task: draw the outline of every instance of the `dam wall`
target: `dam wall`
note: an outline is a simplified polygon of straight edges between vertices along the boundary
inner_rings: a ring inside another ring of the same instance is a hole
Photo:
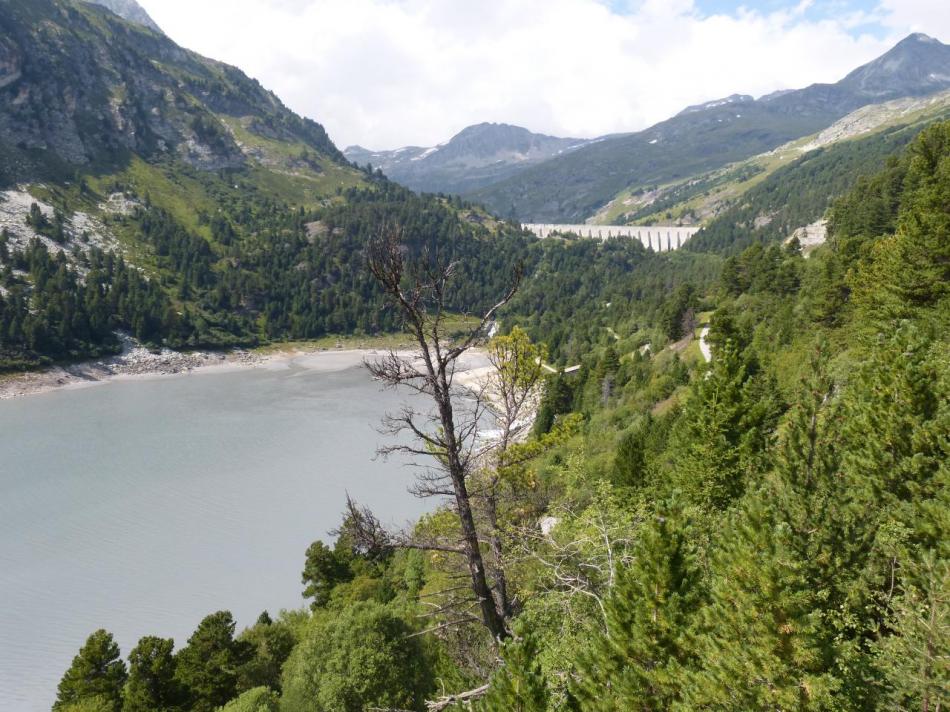
[[[619,226],[582,224],[578,225],[556,224],[524,224],[523,228],[543,239],[556,234],[572,234],[582,238],[605,240],[621,236],[636,239],[646,248],[658,252],[665,252],[679,249],[695,235],[702,228],[696,227],[666,226]]]

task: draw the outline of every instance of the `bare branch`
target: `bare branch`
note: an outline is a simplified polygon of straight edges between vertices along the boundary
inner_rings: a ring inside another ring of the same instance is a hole
[[[457,703],[470,701],[484,696],[489,691],[489,685],[486,684],[482,686],[466,692],[444,696],[434,701],[430,701],[426,703],[428,712],[440,712]]]
[[[387,387],[406,387],[431,399],[434,410],[429,416],[408,408],[386,418],[385,427],[391,435],[409,432],[418,444],[389,446],[380,451],[385,454],[399,451],[419,456],[428,455],[442,474],[419,477],[415,491],[418,496],[451,495],[461,534],[459,547],[387,536],[386,545],[465,553],[473,596],[480,609],[481,621],[495,641],[508,637],[507,620],[510,612],[504,596],[500,602],[495,600],[481,552],[480,539],[467,483],[477,457],[478,422],[484,407],[481,396],[476,395],[472,413],[457,407],[463,394],[454,388],[457,359],[476,342],[495,315],[515,295],[521,279],[521,268],[517,270],[512,286],[501,300],[482,315],[477,325],[454,345],[448,342],[442,329],[449,286],[458,271],[457,263],[444,263],[437,254],[434,259],[425,251],[413,274],[407,274],[402,233],[398,227],[385,227],[369,247],[370,270],[390,300],[400,311],[418,346],[418,353],[411,358],[392,350],[383,358],[366,365],[371,373]]]

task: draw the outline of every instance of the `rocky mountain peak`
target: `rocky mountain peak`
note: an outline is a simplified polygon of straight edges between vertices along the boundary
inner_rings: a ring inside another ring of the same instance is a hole
[[[946,45],[934,38],[922,33],[914,33],[903,39],[890,50],[876,59],[858,68],[846,76],[838,85],[868,97],[887,96],[920,96],[943,89],[950,85],[950,45]]]

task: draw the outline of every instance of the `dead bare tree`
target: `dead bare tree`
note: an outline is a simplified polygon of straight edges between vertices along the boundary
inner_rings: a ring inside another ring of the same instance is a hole
[[[395,437],[411,434],[412,444],[394,444],[382,449],[383,454],[402,452],[417,457],[427,457],[434,464],[418,476],[415,493],[421,497],[438,496],[450,498],[459,523],[460,539],[452,542],[419,541],[408,537],[390,537],[389,545],[454,553],[464,557],[479,619],[496,642],[509,637],[506,607],[498,602],[489,581],[469,489],[469,479],[475,469],[477,432],[484,405],[483,399],[457,386],[455,376],[459,360],[481,337],[500,309],[512,299],[520,283],[521,273],[517,269],[508,292],[459,337],[451,339],[445,329],[447,291],[459,265],[424,254],[411,271],[407,269],[401,231],[389,225],[370,245],[369,264],[371,272],[391,302],[400,312],[419,352],[409,355],[391,349],[386,356],[367,365],[372,375],[388,387],[404,389],[425,396],[431,406],[423,409],[407,404],[399,413],[388,415],[384,421],[384,431]],[[458,408],[461,398],[473,399],[472,407]],[[458,622],[467,622],[472,616],[463,616]]]

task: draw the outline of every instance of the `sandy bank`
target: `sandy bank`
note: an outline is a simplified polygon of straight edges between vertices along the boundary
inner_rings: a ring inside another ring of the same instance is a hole
[[[0,400],[24,397],[62,389],[79,388],[121,380],[170,377],[191,374],[219,373],[252,368],[276,370],[298,368],[321,372],[333,372],[360,366],[387,353],[386,349],[312,349],[292,347],[263,354],[251,351],[237,350],[226,352],[197,351],[191,352],[180,352],[164,349],[159,352],[152,352],[127,339],[122,353],[113,357],[66,366],[58,366],[33,372],[0,376]],[[464,357],[463,370],[483,366],[483,357],[476,351]],[[412,352],[400,352],[402,356]]]

